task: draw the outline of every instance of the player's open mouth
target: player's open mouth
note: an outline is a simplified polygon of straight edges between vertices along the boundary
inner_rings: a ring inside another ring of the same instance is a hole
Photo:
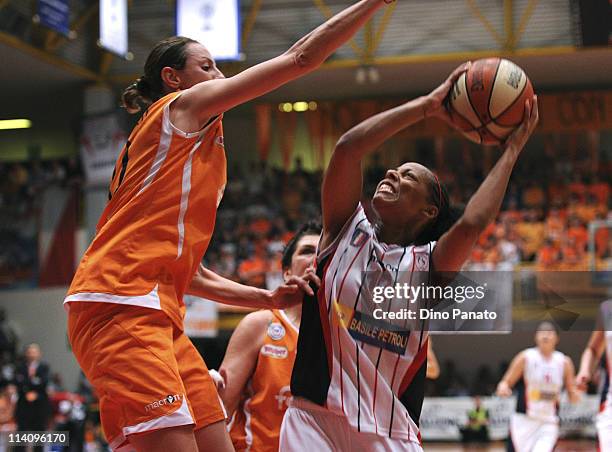
[[[384,181],[379,184],[377,191],[379,193],[383,193],[396,194],[396,190],[394,186],[389,183],[389,182]]]

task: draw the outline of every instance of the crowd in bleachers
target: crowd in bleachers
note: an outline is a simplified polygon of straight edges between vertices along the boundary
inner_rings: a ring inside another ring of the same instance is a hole
[[[34,284],[37,270],[38,222],[37,214],[41,200],[40,194],[51,186],[68,187],[80,187],[83,179],[79,161],[75,158],[70,159],[43,161],[37,160],[9,163],[0,162],[0,287],[26,281]]]
[[[603,169],[596,170],[589,160],[547,159],[545,154],[521,160],[510,182],[501,213],[482,235],[465,268],[481,270],[514,268],[517,264],[533,265],[546,270],[588,270],[591,256],[588,251],[588,225],[595,220],[605,220],[610,218],[610,174]],[[228,182],[218,214],[214,237],[205,259],[207,265],[224,276],[258,286],[274,286],[281,280],[280,257],[284,244],[299,224],[320,216],[319,202],[322,171],[305,171],[300,160],[296,159],[293,171],[287,172],[261,162],[229,168]],[[0,261],[0,287],[13,279],[36,277],[36,223],[34,219],[40,192],[51,185],[67,187],[82,185],[82,174],[77,159],[0,164]],[[481,165],[465,160],[465,156],[450,155],[444,165],[437,168],[428,150],[422,160],[436,171],[449,191],[452,204],[465,204],[487,171]],[[385,176],[385,166],[375,157],[365,171],[364,207],[373,215],[369,199],[379,181]],[[609,268],[612,249],[609,226],[595,230],[595,255],[599,268]]]
[[[509,270],[520,264],[536,266],[540,270],[589,270],[588,225],[595,220],[612,220],[609,205],[612,199],[609,180],[598,174],[575,174],[572,180],[566,182],[559,176],[533,177],[519,171],[511,181],[500,215],[483,233],[474,249],[466,268],[474,270]],[[219,210],[215,234],[205,260],[207,265],[224,276],[258,286],[270,286],[280,278],[279,263],[283,245],[297,225],[310,219],[320,217],[319,200],[322,174],[318,172],[305,172],[298,159],[294,171],[288,173],[259,164],[253,164],[246,170],[236,167],[231,169],[224,198]],[[438,171],[443,181],[448,187],[452,204],[465,204],[482,179],[482,173],[459,176],[447,169]],[[596,260],[599,268],[608,268],[612,252],[609,226],[596,229],[594,237]],[[384,176],[385,168],[376,161],[366,171],[363,203],[370,215],[374,215],[369,200],[377,184]]]
[[[99,451],[106,450],[106,443],[101,430],[97,400],[90,385],[82,374],[76,391],[65,388],[60,374],[54,371],[54,363],[45,361],[42,348],[37,344],[29,344],[22,346],[18,335],[6,316],[4,309],[0,309],[0,432],[31,431],[69,431],[71,447],[62,449],[68,451]],[[0,450],[7,450],[8,445],[3,443],[7,437],[0,435]],[[35,446],[34,450],[44,450]]]

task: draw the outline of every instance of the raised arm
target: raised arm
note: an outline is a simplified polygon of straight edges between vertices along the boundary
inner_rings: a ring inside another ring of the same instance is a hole
[[[350,39],[374,14],[380,8],[392,0],[361,0],[337,14],[301,39],[282,55],[252,67],[235,76],[226,79],[212,80],[196,85],[184,92],[175,104],[175,109],[198,118],[200,125],[204,125],[212,117],[273,90],[316,69],[337,49]]]
[[[234,331],[230,340],[222,363],[220,367],[220,373],[226,376],[225,388],[219,391],[229,418],[236,409],[244,391],[255,370],[259,353],[267,327],[271,317],[270,311],[259,311],[248,315],[242,320]]]
[[[447,94],[455,81],[469,65],[465,64],[455,70],[444,83],[427,96],[421,97],[367,119],[351,129],[341,137],[336,145],[324,178],[322,189],[323,236],[319,248],[324,249],[330,244],[353,213],[361,197],[362,189],[362,159],[375,151],[388,139],[400,131],[425,118],[438,115]]]
[[[308,285],[311,280],[317,287],[321,282],[311,270],[303,277],[291,276],[285,283],[273,291],[262,289],[241,284],[223,277],[200,265],[198,270],[187,290],[187,293],[221,303],[236,306],[248,307],[256,309],[268,309],[277,308],[282,309],[300,303],[305,293],[313,296],[313,291]]]
[[[503,397],[508,397],[512,395],[512,388],[523,374],[525,365],[525,353],[521,352],[514,358],[505,374],[497,386],[496,395]]]
[[[436,271],[451,272],[459,271],[469,256],[473,246],[481,233],[497,216],[505,194],[510,176],[518,158],[528,139],[536,127],[538,120],[537,95],[530,100],[526,101],[523,124],[506,140],[503,154],[476,192],[469,201],[463,214],[457,222],[441,237],[433,251],[433,264]]]

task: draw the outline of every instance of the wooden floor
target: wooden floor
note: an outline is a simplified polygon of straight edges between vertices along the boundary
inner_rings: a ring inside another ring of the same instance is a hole
[[[463,452],[506,452],[505,443],[501,442],[496,442],[481,446],[477,445],[462,445],[459,443],[430,443],[425,442],[423,446],[424,452],[446,452],[450,451]],[[583,440],[578,441],[574,440],[561,440],[555,449],[555,452],[573,452],[577,451],[584,452],[597,452],[597,446],[595,441]]]

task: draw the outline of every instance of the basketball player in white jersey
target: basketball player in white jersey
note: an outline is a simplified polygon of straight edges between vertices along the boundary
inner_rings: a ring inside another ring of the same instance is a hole
[[[564,385],[573,404],[580,398],[574,382],[575,374],[571,359],[555,349],[559,339],[556,329],[552,323],[545,321],[540,324],[535,335],[536,346],[520,352],[512,361],[506,373],[497,386],[497,396],[508,397],[512,395],[512,387],[522,378],[524,383],[519,386],[517,397],[517,408],[511,419],[510,432],[512,444],[516,452],[548,452],[554,449],[559,433],[559,419],[558,414],[560,394]]]
[[[385,141],[403,129],[427,117],[448,118],[443,103],[453,83],[468,66],[463,64],[433,93],[369,118],[343,135],[335,147],[322,187],[323,231],[317,255],[317,274],[322,281],[316,298],[304,299],[297,355],[292,375],[291,390],[294,398],[283,419],[280,443],[280,451],[303,451],[305,446],[314,451],[422,451],[418,425],[424,392],[428,334],[421,320],[390,319],[389,315],[404,311],[410,301],[394,297],[381,301],[373,293],[380,288],[406,283],[415,287],[427,282],[429,269],[457,273],[468,257],[480,233],[497,215],[513,168],[538,119],[536,98],[526,101],[524,122],[504,145],[505,152],[471,199],[462,215],[454,216],[446,191],[432,171],[416,162],[389,169],[374,194],[373,205],[380,219],[375,226],[367,217],[360,202],[362,191],[362,161]]]
[[[595,369],[605,350],[606,353],[606,369],[609,380],[610,375],[612,352],[612,300],[606,300],[600,306],[598,324],[597,330],[593,331],[588,344],[582,355],[579,371],[576,379],[577,387],[582,390],[587,390],[587,385],[591,379]],[[599,443],[599,450],[602,452],[612,452],[612,385],[608,383],[605,393],[602,396],[602,402],[596,424]]]

